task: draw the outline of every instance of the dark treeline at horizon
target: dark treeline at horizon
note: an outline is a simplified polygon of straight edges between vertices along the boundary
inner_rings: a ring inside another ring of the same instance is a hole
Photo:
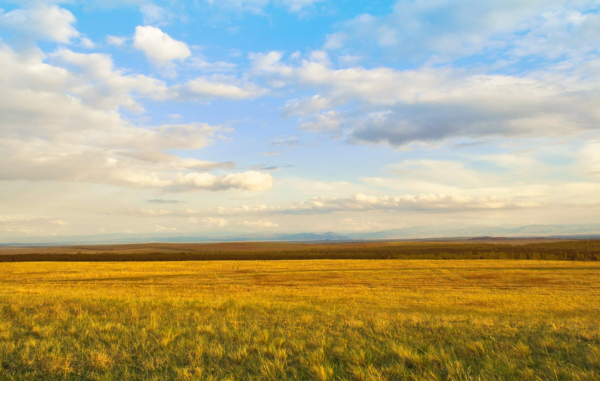
[[[457,243],[448,244],[428,243],[393,245],[386,245],[366,247],[340,247],[332,246],[321,248],[315,247],[304,249],[240,251],[236,250],[209,250],[201,252],[145,253],[131,253],[127,254],[109,253],[44,254],[40,253],[24,254],[0,254],[0,262],[22,262],[57,261],[78,262],[162,261],[199,261],[222,260],[298,260],[321,259],[417,259],[448,260],[495,259],[522,260],[600,261],[600,240],[578,240],[546,243],[534,243],[519,245],[480,243],[473,244]]]

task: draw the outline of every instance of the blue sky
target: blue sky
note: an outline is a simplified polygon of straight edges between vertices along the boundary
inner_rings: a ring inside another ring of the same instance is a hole
[[[600,2],[596,1],[357,1],[302,0],[90,1],[0,1],[0,239],[28,236],[85,235],[112,233],[189,233],[225,235],[241,232],[365,232],[415,226],[514,226],[532,224],[600,223],[600,142],[598,137],[600,93]]]

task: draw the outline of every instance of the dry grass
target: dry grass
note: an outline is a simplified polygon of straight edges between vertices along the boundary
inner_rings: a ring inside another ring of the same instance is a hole
[[[353,241],[299,242],[231,242],[209,243],[150,243],[128,244],[53,246],[49,247],[37,246],[28,246],[0,245],[0,254],[71,254],[82,253],[86,254],[109,253],[123,254],[150,253],[199,253],[220,251],[221,252],[257,252],[303,250],[308,251],[322,249],[364,249],[379,248],[383,246],[417,247],[422,246],[440,246],[456,244],[473,245],[484,243],[489,244],[504,244],[516,246],[535,243],[546,244],[569,242],[569,240],[553,238],[483,238],[478,240],[448,239],[440,241],[418,240]]]
[[[352,379],[356,380],[443,379],[470,380],[509,379],[544,380],[600,380],[600,262],[506,261],[424,261],[312,260],[308,261],[248,261],[104,263],[5,263],[0,270],[0,379],[204,379]]]

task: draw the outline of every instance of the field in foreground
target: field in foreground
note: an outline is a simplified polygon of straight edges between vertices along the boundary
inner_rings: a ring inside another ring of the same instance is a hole
[[[481,260],[298,260],[294,261],[222,261],[79,263],[58,262],[2,263],[0,270],[0,379],[345,379],[453,379],[600,380],[600,262]]]

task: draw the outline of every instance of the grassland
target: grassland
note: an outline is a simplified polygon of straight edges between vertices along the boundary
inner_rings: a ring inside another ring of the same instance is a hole
[[[350,380],[354,379],[561,380],[600,380],[600,262],[458,260],[298,260],[292,261],[75,262],[2,263],[0,270],[0,380],[26,379],[283,379]]]
[[[238,260],[300,260],[345,259],[349,260],[398,259],[458,260],[477,259],[600,261],[600,240],[519,239],[515,240],[505,239],[503,240],[475,240],[459,242],[428,242],[411,241],[389,242],[345,242],[289,243],[257,242],[200,244],[149,244],[59,247],[53,248],[19,247],[0,246],[0,262],[67,261],[71,262],[84,261],[110,262],[121,261],[177,261]]]

